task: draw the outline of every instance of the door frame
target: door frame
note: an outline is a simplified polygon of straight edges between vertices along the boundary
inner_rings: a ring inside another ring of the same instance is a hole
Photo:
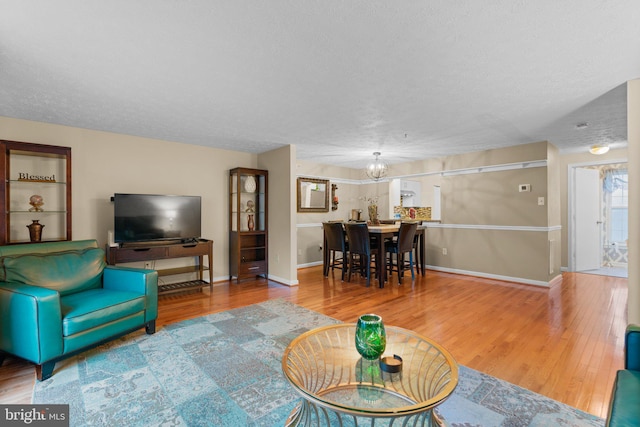
[[[623,158],[621,159],[610,159],[595,161],[568,164],[567,169],[568,176],[567,203],[568,212],[567,217],[568,233],[567,237],[568,253],[568,271],[575,272],[576,262],[576,238],[575,215],[576,194],[575,185],[576,187],[574,169],[578,168],[582,168],[590,166],[599,166],[611,164],[628,163],[628,158]]]

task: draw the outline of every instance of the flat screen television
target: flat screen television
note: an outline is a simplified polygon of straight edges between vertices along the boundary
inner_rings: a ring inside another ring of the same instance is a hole
[[[194,241],[201,237],[201,196],[130,194],[115,193],[113,198],[114,204],[114,242],[122,244],[136,242],[159,241]]]

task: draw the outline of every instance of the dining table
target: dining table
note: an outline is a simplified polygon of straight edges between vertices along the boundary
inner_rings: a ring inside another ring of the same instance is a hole
[[[379,243],[376,250],[376,259],[382,261],[386,258],[384,241],[398,235],[400,224],[393,224],[368,225],[369,235],[377,237]],[[416,269],[419,270],[420,274],[424,275],[425,271],[426,234],[426,226],[419,224],[416,230],[416,234],[418,237],[418,243],[415,264]],[[380,287],[383,287],[386,280],[386,268],[377,267],[377,274]]]
[[[387,279],[386,268],[384,261],[386,258],[384,241],[398,235],[400,227],[400,222],[393,224],[386,224],[374,225],[368,224],[369,235],[372,240],[377,240],[376,248],[372,250],[376,257],[376,273],[379,283],[379,287],[384,287],[384,284]],[[416,260],[414,260],[415,267],[423,276],[425,272],[426,236],[426,226],[419,224],[416,231],[418,238],[418,244],[416,250]],[[329,261],[329,252],[326,248],[326,238],[323,242],[323,262],[325,266]]]

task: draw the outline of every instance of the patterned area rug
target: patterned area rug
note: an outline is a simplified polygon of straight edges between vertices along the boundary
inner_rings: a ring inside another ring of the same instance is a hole
[[[273,300],[170,325],[149,336],[142,332],[136,332],[70,359],[58,363],[51,379],[35,384],[33,403],[41,404],[70,403],[70,421],[72,426],[94,425],[99,426],[282,426],[300,397],[287,382],[281,371],[281,359],[284,349],[293,338],[306,331],[321,326],[338,322],[334,319],[282,300]],[[453,395],[439,407],[439,412],[451,427],[500,426],[604,426],[603,420],[553,400],[465,367],[461,367],[459,384]]]

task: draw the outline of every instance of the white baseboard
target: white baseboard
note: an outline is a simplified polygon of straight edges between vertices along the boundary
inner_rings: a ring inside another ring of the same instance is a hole
[[[298,269],[303,268],[311,267],[321,265],[324,263],[321,261],[316,261],[318,262],[314,262],[302,264],[298,264],[297,267]]]
[[[296,286],[300,285],[298,280],[291,281],[274,275],[268,274],[268,279],[290,287]]]
[[[462,270],[430,265],[426,265],[427,269],[458,274],[473,276],[492,279],[507,281],[543,287],[550,287],[562,281],[562,274],[558,275],[548,282],[528,279],[517,277],[506,276],[483,273],[482,272]],[[322,261],[314,262],[302,264],[298,264],[296,268],[304,268],[322,265]],[[286,284],[285,282],[275,278],[271,280]],[[561,268],[561,271],[566,271],[566,268]],[[298,285],[297,280],[296,283],[288,286]]]
[[[299,285],[298,280],[293,281],[284,279],[277,276],[272,275],[268,274],[268,280],[271,280],[287,286],[295,286]],[[214,279],[213,287],[217,286],[224,285],[228,284],[229,280],[229,275],[216,277]]]
[[[437,266],[427,265],[427,268],[432,270],[445,272],[466,275],[485,278],[519,283],[549,288],[557,279],[557,277],[548,282],[508,276],[497,275],[474,271],[470,271],[457,269],[448,268]]]

